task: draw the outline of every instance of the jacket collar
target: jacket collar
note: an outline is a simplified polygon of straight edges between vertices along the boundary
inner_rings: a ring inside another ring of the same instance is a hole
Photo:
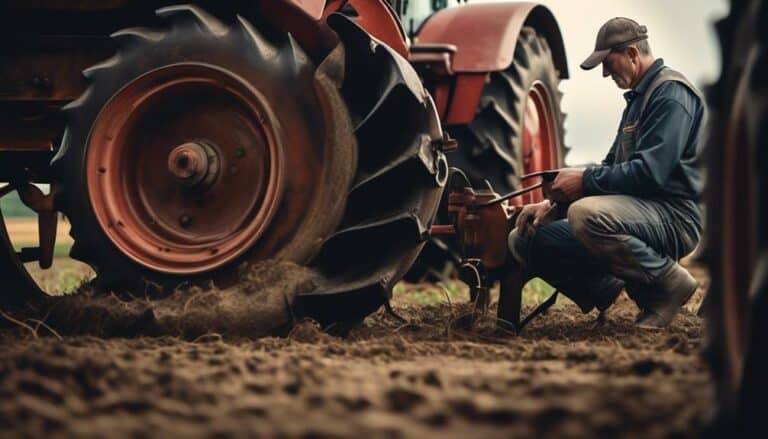
[[[654,62],[644,74],[633,90],[624,93],[624,97],[627,102],[631,102],[636,97],[645,93],[645,92],[653,80],[664,67],[664,62],[662,58],[660,58],[654,61]]]

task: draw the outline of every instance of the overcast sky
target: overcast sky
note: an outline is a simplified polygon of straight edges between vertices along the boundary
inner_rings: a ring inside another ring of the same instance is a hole
[[[651,48],[655,56],[663,58],[666,64],[682,72],[698,87],[718,78],[720,67],[720,53],[713,26],[714,21],[727,14],[728,8],[726,0],[644,0],[640,1],[612,0],[538,0],[553,12],[558,21],[564,39],[570,74],[570,79],[561,82],[561,89],[564,93],[562,108],[568,114],[565,125],[566,131],[565,143],[573,148],[565,160],[571,165],[601,161],[613,141],[625,103],[622,97],[623,91],[618,89],[610,78],[602,78],[601,67],[588,71],[580,70],[579,65],[593,50],[597,31],[604,22],[616,16],[629,17],[647,26]]]

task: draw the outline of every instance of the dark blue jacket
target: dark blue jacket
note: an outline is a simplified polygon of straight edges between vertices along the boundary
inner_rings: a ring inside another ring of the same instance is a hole
[[[658,86],[649,99],[643,112],[639,114],[644,94],[664,66],[662,59],[657,59],[633,89],[624,94],[627,103],[616,138],[607,156],[600,166],[587,167],[583,176],[584,195],[623,194],[656,199],[673,198],[696,201],[700,197],[703,183],[700,165],[701,146],[699,142],[699,134],[704,120],[705,108],[699,96],[682,83],[675,81],[667,81]]]

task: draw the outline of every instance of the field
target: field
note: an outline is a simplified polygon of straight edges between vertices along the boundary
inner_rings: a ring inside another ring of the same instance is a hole
[[[83,281],[93,277],[93,272],[89,267],[67,257],[73,241],[69,235],[69,225],[65,220],[59,219],[57,226],[57,236],[54,254],[56,256],[53,269],[47,270],[41,270],[36,262],[27,263],[25,266],[37,283],[46,291],[52,294],[61,294],[76,289]],[[38,229],[36,217],[17,217],[5,219],[6,225],[12,243],[17,251],[24,247],[33,247],[38,245]]]
[[[488,319],[471,329],[457,325],[458,317],[468,310],[466,290],[458,282],[440,286],[401,283],[396,288],[392,308],[409,322],[404,324],[381,310],[341,339],[325,334],[313,322],[297,322],[278,336],[253,338],[267,329],[260,322],[272,310],[262,307],[263,290],[283,294],[299,283],[302,273],[278,276],[268,270],[260,272],[236,291],[180,292],[158,304],[128,302],[114,297],[90,299],[87,291],[62,298],[55,306],[6,314],[0,334],[0,428],[8,435],[244,437],[361,437],[696,437],[708,414],[711,393],[709,376],[699,356],[703,325],[693,312],[701,298],[701,291],[667,330],[652,332],[635,329],[631,323],[637,308],[623,295],[610,312],[606,327],[592,328],[595,315],[583,315],[566,299],[561,299],[549,313],[533,322],[519,338],[491,333]],[[88,268],[60,257],[52,270],[34,274],[55,293],[72,292],[90,273]],[[525,297],[529,309],[549,292],[543,281],[529,287]],[[693,266],[696,275],[707,285],[704,271]]]

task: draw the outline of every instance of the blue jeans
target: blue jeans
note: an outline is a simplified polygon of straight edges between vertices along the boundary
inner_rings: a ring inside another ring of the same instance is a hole
[[[577,200],[568,209],[567,218],[539,227],[526,243],[527,266],[530,274],[543,279],[571,298],[587,313],[594,306],[595,286],[600,285],[606,276],[613,276],[626,282],[629,295],[641,306],[644,298],[653,293],[653,286],[671,266],[694,249],[700,240],[702,230],[699,209],[692,200],[653,200],[621,195],[587,197]]]

